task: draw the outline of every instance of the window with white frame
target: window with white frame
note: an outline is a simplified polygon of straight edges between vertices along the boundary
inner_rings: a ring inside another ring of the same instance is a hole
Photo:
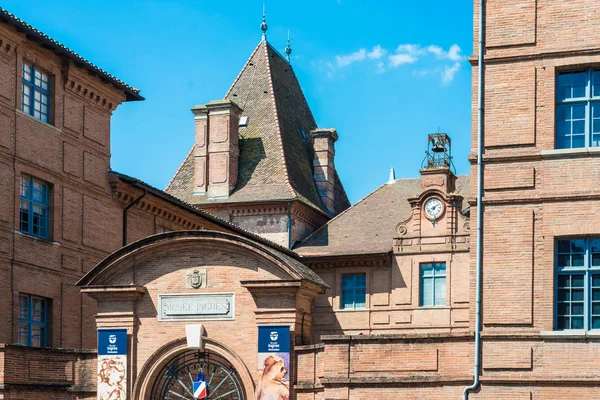
[[[24,62],[22,63],[22,111],[46,123],[50,123],[50,79],[49,75],[34,65]]]
[[[420,265],[420,306],[442,306],[446,305],[446,263],[428,263]]]
[[[32,177],[28,175],[21,175],[20,196],[20,231],[29,234],[45,239],[49,239],[49,184],[41,180]]]
[[[573,148],[596,147],[600,146],[600,69],[590,69],[579,71],[559,73],[557,77],[556,92],[556,148]]]
[[[341,291],[341,309],[364,309],[366,306],[366,273],[354,273],[350,274],[342,274]]]
[[[574,238],[557,240],[556,251],[556,290],[555,313],[555,326],[558,330],[581,329],[600,329],[600,238]]]
[[[37,347],[46,347],[49,345],[48,338],[48,325],[49,319],[48,312],[49,300],[44,298],[25,294],[19,294],[19,307],[18,330],[18,344]]]

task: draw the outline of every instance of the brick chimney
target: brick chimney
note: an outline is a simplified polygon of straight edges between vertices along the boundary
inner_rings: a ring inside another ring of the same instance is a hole
[[[227,198],[235,186],[237,180],[239,152],[238,141],[239,120],[242,109],[235,103],[229,100],[219,100],[192,108],[195,122],[195,144],[193,153],[194,159],[194,194],[205,194],[210,198]]]
[[[313,171],[313,175],[321,201],[331,214],[334,214],[335,186],[335,173],[334,158],[335,154],[334,143],[338,140],[338,135],[335,129],[318,129],[310,132],[314,150]]]

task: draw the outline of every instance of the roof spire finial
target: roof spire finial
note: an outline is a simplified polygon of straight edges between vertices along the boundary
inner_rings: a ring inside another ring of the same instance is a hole
[[[263,13],[262,22],[260,26],[261,29],[263,33],[262,34],[262,40],[265,41],[266,41],[266,32],[268,28],[268,26],[266,22],[266,16],[265,5],[265,1],[263,0]]]
[[[389,180],[388,180],[387,184],[393,184],[395,181],[395,171],[393,167],[390,170]]]
[[[288,36],[287,45],[285,48],[286,58],[289,64],[290,63],[291,65],[290,56],[291,52],[292,54],[292,50],[290,44],[290,31],[288,28]]]

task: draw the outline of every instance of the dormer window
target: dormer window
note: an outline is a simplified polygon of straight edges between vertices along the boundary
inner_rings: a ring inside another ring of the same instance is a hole
[[[48,74],[37,67],[31,64],[24,62],[22,66],[22,111],[46,123],[50,123],[50,78]]]

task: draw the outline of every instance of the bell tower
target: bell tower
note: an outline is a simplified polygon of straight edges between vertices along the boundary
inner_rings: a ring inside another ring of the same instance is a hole
[[[452,164],[451,141],[450,137],[445,133],[434,133],[428,135],[428,145],[425,158],[423,161],[420,172],[421,176],[421,185],[422,191],[429,189],[435,189],[440,190],[446,193],[454,193],[456,177],[452,171]]]

